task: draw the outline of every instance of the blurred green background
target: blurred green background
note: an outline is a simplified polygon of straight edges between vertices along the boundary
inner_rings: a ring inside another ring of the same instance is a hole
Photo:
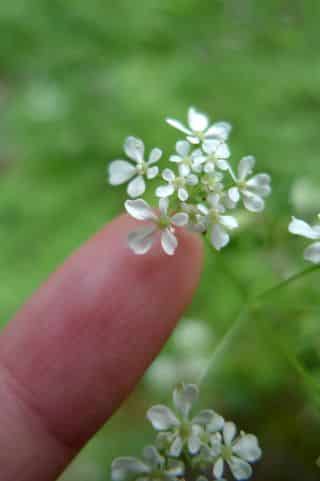
[[[129,134],[144,138],[147,147],[160,146],[170,155],[179,136],[163,122],[166,115],[184,120],[189,104],[209,113],[213,120],[229,120],[233,125],[231,144],[235,162],[242,154],[255,154],[260,170],[271,172],[275,190],[264,215],[242,216],[243,229],[223,253],[208,255],[200,287],[186,318],[195,320],[190,325],[183,319],[181,327],[135,393],[108,426],[96,436],[64,476],[63,481],[98,481],[109,478],[109,467],[112,457],[123,454],[137,454],[142,444],[152,439],[150,427],[141,428],[144,413],[150,402],[166,401],[175,377],[197,378],[225,333],[229,331],[245,299],[304,267],[302,256],[303,241],[288,236],[287,227],[292,212],[311,220],[319,210],[320,198],[320,76],[319,35],[320,3],[309,0],[225,0],[117,0],[11,0],[0,3],[0,217],[1,321],[4,325],[18,307],[67,255],[122,209],[125,191],[108,187],[106,183],[106,166],[108,161],[120,155],[124,138]],[[275,297],[234,334],[214,358],[203,388],[203,400],[242,423],[242,427],[259,433],[266,454],[253,479],[312,481],[320,478],[314,461],[320,453],[319,355],[318,302],[319,275],[315,273]],[[199,342],[190,346],[190,331]]]

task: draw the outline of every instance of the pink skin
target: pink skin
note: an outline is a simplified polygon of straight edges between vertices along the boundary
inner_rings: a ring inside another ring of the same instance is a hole
[[[0,461],[2,481],[50,481],[55,479],[85,443],[113,413],[128,395],[167,339],[179,318],[192,297],[200,276],[202,257],[201,243],[197,237],[184,231],[178,232],[179,246],[175,256],[169,257],[162,252],[158,243],[143,257],[134,255],[126,245],[127,235],[138,223],[123,215],[108,225],[67,260],[25,305],[3,332],[0,341]]]

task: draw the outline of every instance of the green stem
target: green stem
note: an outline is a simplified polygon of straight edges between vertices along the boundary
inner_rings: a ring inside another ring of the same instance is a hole
[[[243,327],[248,320],[250,311],[263,307],[263,301],[271,297],[274,293],[287,287],[295,282],[320,269],[320,265],[314,265],[294,275],[257,295],[243,307],[232,326],[224,336],[215,349],[209,363],[206,371],[201,380],[201,382],[205,379],[214,361],[216,362],[226,350],[230,343],[236,335],[239,329]]]

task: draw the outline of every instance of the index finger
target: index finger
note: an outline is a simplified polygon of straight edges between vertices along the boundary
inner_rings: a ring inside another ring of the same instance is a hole
[[[21,310],[0,337],[0,375],[1,379],[0,398],[0,454],[2,479],[6,481],[54,480],[76,453],[110,416],[132,389],[165,341],[191,298],[199,278],[201,267],[201,250],[199,240],[189,233],[179,233],[179,247],[174,257],[166,256],[156,245],[146,257],[135,256],[126,246],[126,237],[136,222],[123,216],[107,226],[68,260]]]

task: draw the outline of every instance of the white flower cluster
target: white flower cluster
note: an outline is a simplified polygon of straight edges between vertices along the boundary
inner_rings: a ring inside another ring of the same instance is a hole
[[[129,235],[129,246],[137,254],[145,254],[151,248],[158,230],[161,234],[161,243],[164,250],[168,255],[173,255],[177,247],[178,243],[175,231],[177,227],[184,227],[193,231],[209,235],[211,243],[217,251],[229,243],[231,231],[238,227],[238,222],[234,215],[228,215],[228,211],[234,209],[242,202],[245,208],[251,212],[260,212],[264,209],[265,199],[271,192],[271,177],[264,173],[253,175],[255,160],[252,156],[243,157],[240,161],[237,170],[233,170],[230,161],[231,154],[227,142],[232,126],[226,122],[218,122],[210,125],[208,116],[191,107],[188,112],[188,127],[176,120],[168,118],[166,122],[186,135],[186,139],[176,142],[176,152],[168,158],[176,170],[167,167],[161,173],[161,177],[164,183],[156,188],[155,193],[159,200],[159,210],[151,208],[141,197],[146,189],[146,180],[153,179],[160,175],[160,168],[156,165],[162,156],[162,151],[155,147],[145,161],[144,144],[140,139],[129,137],[125,140],[124,151],[131,162],[124,160],[115,160],[109,164],[109,181],[111,185],[119,185],[128,182],[127,193],[132,200],[127,200],[124,205],[128,213],[134,218],[151,223]]]
[[[154,446],[149,446],[145,449],[141,460],[133,457],[124,457],[116,459],[112,464],[111,475],[112,481],[182,481],[191,475],[193,480],[198,481],[216,480],[223,481],[226,464],[234,477],[237,481],[249,479],[253,473],[251,464],[259,460],[262,453],[256,436],[242,432],[237,435],[237,430],[234,423],[225,421],[222,416],[211,410],[202,410],[196,416],[191,416],[191,410],[198,397],[199,393],[197,386],[181,383],[175,390],[173,394],[173,400],[175,411],[164,405],[153,406],[146,415],[153,427],[158,432]]]
[[[297,235],[316,241],[312,243],[305,249],[304,254],[305,261],[309,261],[315,264],[320,264],[320,213],[318,216],[319,224],[311,225],[304,221],[300,219],[293,217],[289,225],[289,232],[293,234]]]

